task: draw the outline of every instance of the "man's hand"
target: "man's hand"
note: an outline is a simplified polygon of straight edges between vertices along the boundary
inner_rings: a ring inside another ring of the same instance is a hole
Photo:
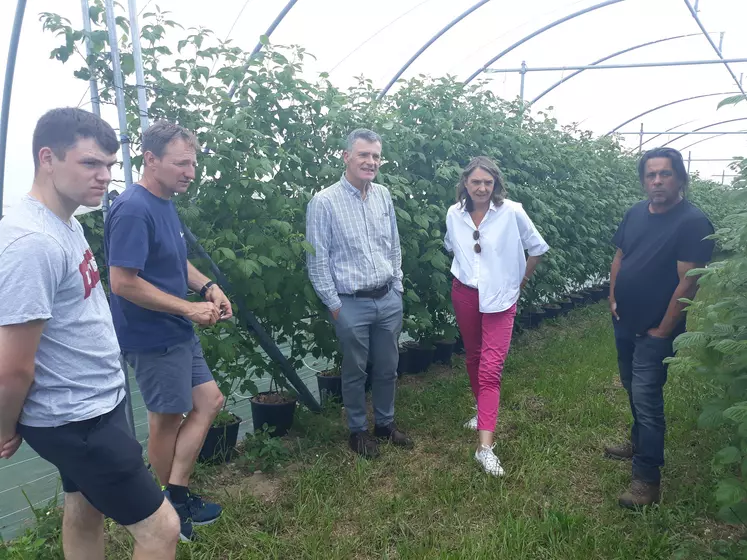
[[[207,326],[214,325],[220,318],[220,310],[215,303],[209,301],[207,302],[202,302],[192,303],[190,306],[190,310],[186,316],[190,320],[200,325]]]
[[[619,317],[617,313],[617,306],[616,301],[611,296],[609,299],[609,305],[610,311],[612,315],[615,319],[619,321]]]
[[[19,448],[22,442],[21,436],[15,433],[11,438],[3,442],[0,442],[0,459],[10,459],[16,452]]]
[[[337,321],[338,319],[341,307],[332,312],[331,310],[331,314],[334,320]]]
[[[233,316],[231,303],[221,289],[217,284],[213,284],[208,290],[205,296],[206,301],[214,303],[219,309],[219,320],[225,320],[229,319]]]
[[[658,327],[656,328],[648,329],[647,334],[650,336],[654,338],[659,338],[664,339],[669,337],[671,333],[666,333],[668,332],[663,331]]]

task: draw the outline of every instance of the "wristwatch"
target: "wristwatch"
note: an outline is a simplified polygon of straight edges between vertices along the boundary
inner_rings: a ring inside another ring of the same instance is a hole
[[[204,299],[207,292],[211,286],[216,285],[218,285],[213,281],[209,281],[201,288],[200,293],[200,297]]]

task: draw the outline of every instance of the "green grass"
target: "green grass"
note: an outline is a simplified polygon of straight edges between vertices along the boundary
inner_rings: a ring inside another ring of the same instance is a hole
[[[427,374],[402,378],[397,403],[397,422],[416,439],[416,450],[409,452],[386,445],[379,460],[357,460],[346,448],[346,433],[339,407],[318,415],[298,411],[295,431],[284,439],[293,459],[270,475],[252,474],[240,464],[200,470],[196,484],[226,507],[222,520],[199,530],[201,541],[178,547],[180,559],[376,559],[584,559],[741,558],[746,549],[739,541],[743,529],[716,523],[711,456],[723,443],[724,434],[696,430],[699,402],[718,391],[700,378],[670,376],[665,392],[668,429],[662,505],[635,513],[619,509],[616,498],[629,482],[630,464],[603,459],[602,445],[625,439],[630,418],[626,395],[617,381],[616,360],[608,313],[601,303],[516,338],[504,373],[496,450],[507,472],[503,479],[488,478],[472,459],[477,437],[460,426],[473,414],[471,393],[461,359],[456,359],[454,368],[435,368]],[[107,558],[129,558],[132,544],[121,529],[111,529]]]

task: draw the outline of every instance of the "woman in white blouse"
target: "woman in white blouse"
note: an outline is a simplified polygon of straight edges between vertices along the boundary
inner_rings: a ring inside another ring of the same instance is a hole
[[[464,170],[457,189],[457,203],[447,211],[445,248],[454,255],[451,271],[453,275],[452,300],[458,326],[464,342],[466,365],[477,406],[477,415],[466,423],[465,427],[478,431],[479,440],[475,458],[487,473],[500,477],[504,472],[494,451],[494,432],[497,420],[503,364],[509,350],[517,302],[521,291],[549,247],[519,203],[505,199],[506,189],[500,170],[489,158],[481,156],[473,159]]]

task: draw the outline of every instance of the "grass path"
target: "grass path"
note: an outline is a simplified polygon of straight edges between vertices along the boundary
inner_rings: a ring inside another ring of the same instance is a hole
[[[207,494],[221,501],[227,510],[219,523],[200,529],[201,542],[180,546],[179,558],[210,559],[431,559],[641,559],[738,557],[740,529],[715,523],[710,459],[722,436],[695,430],[700,400],[716,391],[702,379],[670,376],[665,393],[668,428],[662,505],[635,514],[617,508],[617,496],[629,482],[630,465],[603,459],[602,444],[625,439],[630,415],[624,390],[617,381],[616,362],[609,318],[603,305],[595,305],[516,339],[505,369],[496,450],[507,472],[503,479],[488,478],[472,459],[476,437],[460,426],[471,414],[472,399],[462,361],[456,358],[454,368],[433,368],[427,375],[403,377],[398,395],[398,422],[416,438],[416,450],[409,452],[386,446],[377,461],[357,460],[348,450],[339,408],[321,415],[298,412],[295,431],[284,440],[294,457],[272,475],[247,473],[240,465],[200,470],[198,480]],[[107,558],[127,558],[131,549],[127,538],[117,531],[111,533]]]

